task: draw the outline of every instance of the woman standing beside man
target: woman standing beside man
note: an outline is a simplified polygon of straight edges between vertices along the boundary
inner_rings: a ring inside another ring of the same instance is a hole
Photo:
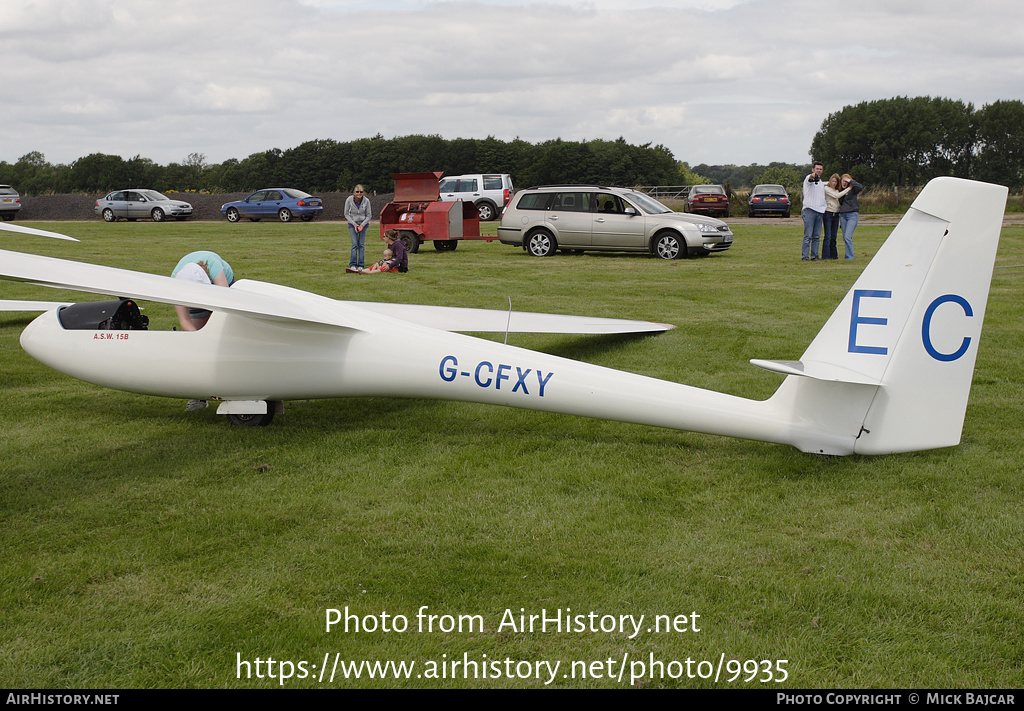
[[[839,190],[841,179],[839,174],[833,173],[825,187],[826,205],[826,210],[823,217],[822,252],[821,259],[837,259],[837,237],[839,225],[840,198],[844,196],[849,192],[849,188],[841,192]]]
[[[844,259],[849,260],[854,260],[853,235],[859,221],[859,203],[857,195],[863,190],[863,185],[852,179],[851,174],[844,174],[841,178],[840,187],[846,194],[840,199],[839,216],[839,222],[842,230],[844,243]]]
[[[347,272],[357,272],[365,267],[365,244],[366,236],[372,216],[372,212],[369,198],[365,197],[363,185],[356,185],[352,195],[346,199],[344,212],[350,233],[352,245],[351,249],[350,262]]]

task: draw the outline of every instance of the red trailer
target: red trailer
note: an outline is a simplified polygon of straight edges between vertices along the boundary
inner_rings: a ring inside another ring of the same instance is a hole
[[[416,253],[423,241],[432,241],[437,251],[454,251],[460,239],[486,239],[489,243],[498,237],[485,237],[480,234],[479,214],[475,203],[462,201],[440,202],[439,182],[444,172],[390,174],[395,186],[394,201],[385,205],[380,214],[380,228],[382,233],[389,229],[398,230],[410,252]]]

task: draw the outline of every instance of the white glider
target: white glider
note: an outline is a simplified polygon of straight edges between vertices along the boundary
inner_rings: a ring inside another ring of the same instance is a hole
[[[38,284],[209,309],[215,313],[201,331],[96,330],[66,324],[74,307],[52,307],[26,327],[20,340],[27,353],[61,372],[105,387],[153,395],[222,401],[217,411],[242,424],[267,424],[281,400],[396,395],[488,403],[789,444],[805,452],[840,455],[905,452],[956,445],[960,440],[1007,193],[1005,187],[943,177],[928,184],[799,361],[751,361],[787,377],[769,400],[756,401],[619,371],[463,335],[452,331],[579,333],[658,332],[671,326],[646,322],[453,308],[338,301],[283,286],[242,279],[229,289],[129,271],[0,250],[0,277]],[[412,346],[418,354],[385,384],[364,375]]]

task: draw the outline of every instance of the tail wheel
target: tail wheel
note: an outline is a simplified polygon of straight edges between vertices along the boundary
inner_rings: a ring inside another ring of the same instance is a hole
[[[439,252],[446,252],[455,251],[458,244],[458,240],[434,240],[433,242],[435,250]]]

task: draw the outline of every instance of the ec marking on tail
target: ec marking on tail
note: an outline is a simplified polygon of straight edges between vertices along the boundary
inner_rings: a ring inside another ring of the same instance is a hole
[[[892,292],[885,290],[854,290],[849,335],[848,352],[865,354],[888,355],[889,350],[886,346],[866,345],[858,342],[858,327],[863,325],[886,326],[889,321],[887,317],[867,316],[861,314],[861,299],[874,298],[892,299]],[[938,361],[951,362],[959,359],[966,353],[972,340],[970,336],[965,336],[957,349],[950,353],[942,353],[934,346],[932,336],[932,319],[938,307],[947,302],[958,304],[963,310],[966,317],[973,317],[973,310],[970,304],[964,297],[953,294],[947,294],[934,299],[926,310],[922,322],[922,341],[927,354]]]

